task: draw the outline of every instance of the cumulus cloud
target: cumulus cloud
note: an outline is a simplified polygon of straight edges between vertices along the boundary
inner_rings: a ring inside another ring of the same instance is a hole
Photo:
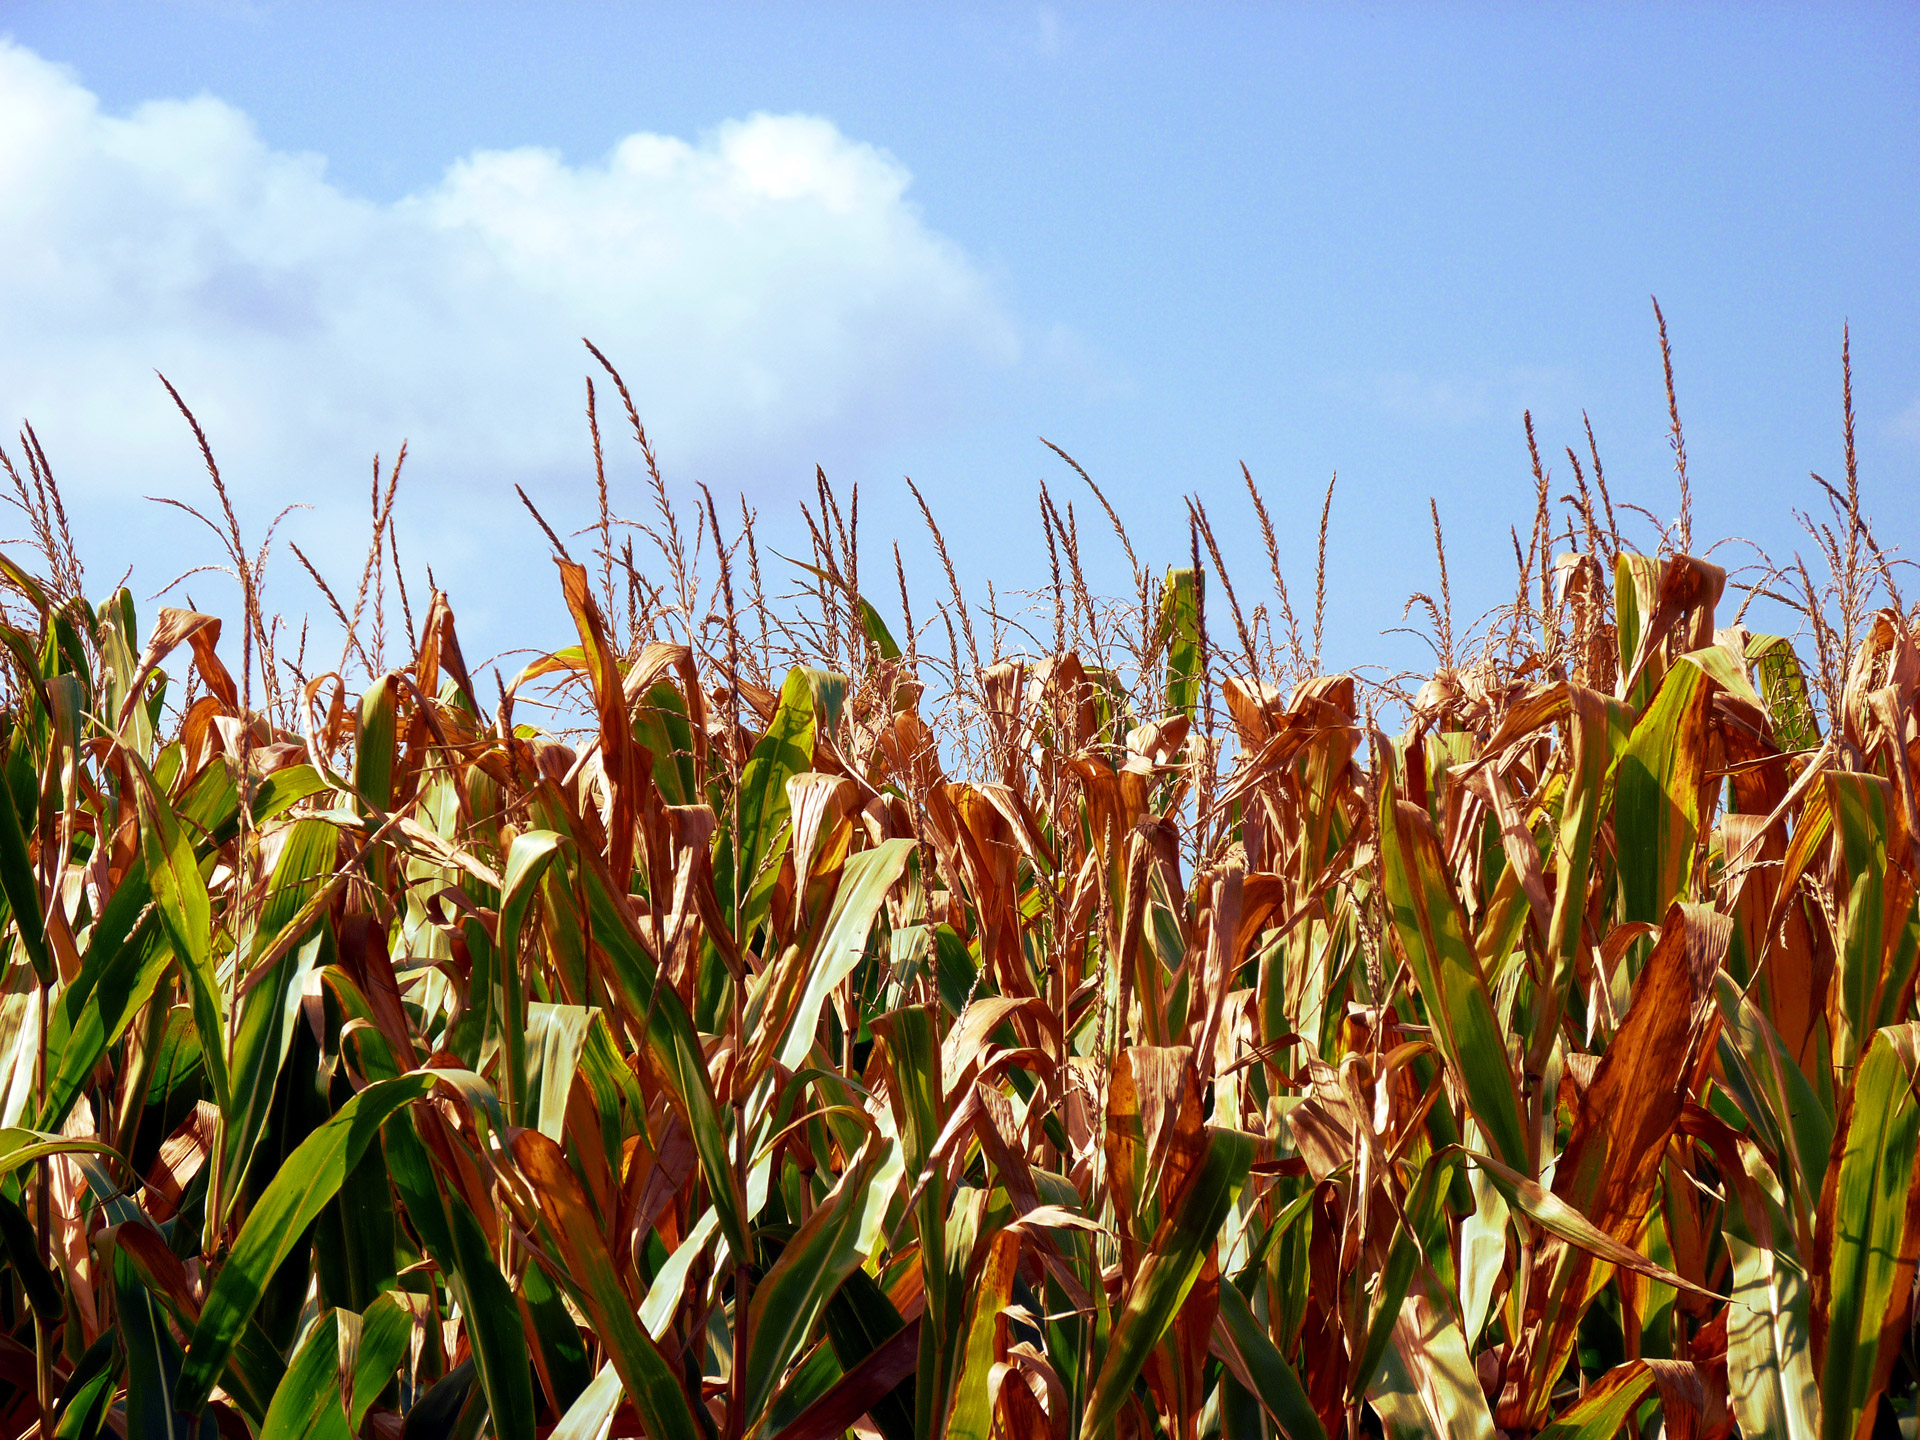
[[[70,489],[128,498],[189,477],[181,423],[152,374],[160,368],[185,392],[252,508],[363,486],[367,456],[411,439],[415,481],[446,493],[498,494],[509,481],[579,474],[586,461],[580,336],[589,335],[622,366],[655,441],[678,474],[727,487],[807,471],[818,453],[951,414],[1019,359],[1021,334],[978,266],[924,221],[907,197],[910,175],[895,158],[814,116],[751,115],[693,139],[633,133],[597,160],[577,164],[548,149],[476,151],[452,164],[436,185],[388,204],[357,197],[330,180],[323,157],[273,150],[241,111],[213,97],[147,102],[126,115],[108,114],[72,72],[0,39],[0,414],[32,416]]]

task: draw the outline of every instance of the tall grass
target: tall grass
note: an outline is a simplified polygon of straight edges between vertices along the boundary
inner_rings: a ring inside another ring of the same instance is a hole
[[[1668,527],[1610,491],[1590,426],[1557,485],[1526,422],[1536,494],[1509,604],[1458,619],[1435,505],[1435,585],[1407,601],[1436,662],[1419,675],[1321,674],[1335,487],[1322,503],[1311,611],[1290,598],[1266,501],[1243,474],[1271,576],[1236,584],[1199,495],[1179,554],[1151,554],[1078,464],[1036,496],[1048,566],[1013,595],[964,593],[929,497],[915,490],[945,582],[913,590],[895,543],[861,554],[859,499],[820,476],[799,507],[811,548],[788,595],[745,507],[674,506],[633,396],[597,349],[586,395],[597,518],[563,536],[526,495],[578,636],[483,694],[462,653],[452,596],[408,588],[392,519],[405,453],[372,473],[369,551],[356,583],[335,587],[291,544],[342,638],[335,661],[261,602],[273,534],[250,550],[197,422],[217,512],[201,512],[242,595],[238,646],[215,617],[167,607],[144,622],[125,587],[95,603],[39,438],[0,454],[30,534],[1,565],[7,688],[0,711],[0,1416],[9,1435],[909,1437],[1691,1435],[1859,1437],[1913,1422],[1920,1208],[1915,616],[1863,511],[1844,362],[1845,475],[1803,519],[1810,557],[1732,577],[1696,544],[1677,401],[1671,407],[1680,519]],[[611,384],[645,472],[638,516],[624,515],[595,383]],[[1084,547],[1116,544],[1132,588],[1096,595]],[[1745,628],[1754,596],[1799,619],[1788,636]]]

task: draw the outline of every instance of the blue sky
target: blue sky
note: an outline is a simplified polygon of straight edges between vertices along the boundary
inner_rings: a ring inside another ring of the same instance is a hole
[[[1439,500],[1462,619],[1511,593],[1506,526],[1528,523],[1531,484],[1519,414],[1530,406],[1558,489],[1588,411],[1617,497],[1673,513],[1664,395],[1649,293],[1669,319],[1700,532],[1745,534],[1782,559],[1799,543],[1791,513],[1840,470],[1839,332],[1851,321],[1863,485],[1883,540],[1909,541],[1920,505],[1920,9],[1892,7],[892,6],[125,5],[13,0],[0,23],[0,413],[31,415],[77,510],[96,589],[130,563],[145,596],[207,548],[141,494],[196,492],[195,455],[150,372],[163,368],[200,412],[252,528],[298,499],[286,532],[340,576],[353,570],[370,456],[412,441],[401,537],[451,591],[474,650],[558,641],[564,623],[540,546],[511,496],[519,480],[559,524],[591,514],[578,336],[589,333],[627,372],[672,484],[746,493],[784,550],[817,462],[843,490],[857,480],[870,562],[899,537],[918,591],[938,593],[903,474],[928,492],[969,582],[1027,583],[1042,562],[1035,482],[1092,508],[1036,436],[1060,442],[1104,484],[1156,563],[1185,552],[1184,493],[1198,490],[1220,524],[1244,599],[1265,593],[1237,470],[1244,459],[1270,498],[1295,599],[1310,587],[1320,491],[1335,468],[1329,661],[1415,661],[1385,629],[1434,577],[1426,498]],[[270,599],[293,612],[316,596],[283,560]],[[631,445],[611,451],[628,513],[641,506]],[[1109,584],[1125,581],[1114,547],[1092,546]]]

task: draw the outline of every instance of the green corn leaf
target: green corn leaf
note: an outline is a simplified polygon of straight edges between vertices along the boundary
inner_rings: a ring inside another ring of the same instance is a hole
[[[473,1372],[477,1374],[499,1440],[529,1440],[535,1433],[535,1403],[526,1337],[510,1286],[498,1269],[477,1219],[460,1200],[446,1201],[436,1183],[428,1153],[412,1124],[397,1120],[386,1130],[384,1150],[409,1220],[445,1277],[448,1291],[465,1318],[473,1353]]]
[[[536,1433],[533,1382],[524,1329],[509,1284],[496,1265],[478,1219],[458,1200],[447,1207],[457,1283],[454,1291],[468,1320],[476,1368],[494,1433],[501,1440],[532,1440]]]
[[[1286,1440],[1324,1440],[1325,1430],[1295,1372],[1254,1315],[1249,1303],[1234,1284],[1222,1283],[1214,1345],[1240,1383],[1255,1396]]]
[[[1434,1247],[1445,1245],[1445,1231],[1433,1234],[1453,1158],[1444,1154],[1430,1160],[1407,1196],[1375,1297],[1373,1317],[1349,1389],[1355,1396],[1369,1392],[1375,1372],[1395,1336],[1396,1322],[1422,1259],[1421,1245],[1429,1246],[1427,1262],[1430,1266]]]
[[[814,688],[809,672],[797,666],[786,676],[772,721],[741,772],[731,829],[723,825],[716,837],[716,873],[728,886],[721,904],[734,906],[736,935],[743,943],[765,917],[789,837],[787,779],[812,767],[815,731]]]
[[[618,1373],[612,1363],[604,1365],[568,1408],[547,1440],[599,1440],[619,1405],[623,1393]]]
[[[1725,1232],[1733,1273],[1732,1301],[1726,1313],[1729,1402],[1743,1435],[1777,1437],[1781,1440],[1816,1440],[1820,1433],[1820,1403],[1811,1350],[1810,1288],[1805,1270],[1795,1253],[1792,1227],[1772,1187],[1777,1183],[1750,1141],[1737,1142],[1748,1184],[1738,1185],[1725,1210]]]
[[[1156,641],[1166,649],[1165,690],[1167,711],[1192,716],[1198,703],[1202,660],[1199,629],[1199,603],[1200,573],[1197,569],[1169,569],[1161,594]]]
[[[1824,777],[1838,838],[1841,926],[1836,964],[1833,1047],[1836,1067],[1846,1072],[1873,1037],[1878,1009],[1876,1004],[1886,960],[1885,936],[1890,787],[1887,781],[1870,774],[1828,771]]]
[[[707,1067],[707,1058],[684,1003],[671,985],[658,983],[654,962],[642,944],[631,912],[616,898],[603,867],[588,856],[584,866],[590,916],[597,942],[603,948],[630,1014],[644,1019],[648,1044],[689,1129],[713,1201],[715,1217],[734,1254],[750,1254],[744,1197],[737,1193],[731,1151]]]
[[[921,1274],[927,1302],[921,1331],[923,1350],[915,1387],[915,1403],[924,1419],[919,1430],[932,1426],[961,1358],[958,1336],[963,1308],[962,1285],[968,1254],[951,1255],[947,1242],[948,1195],[944,1168],[927,1164],[944,1123],[945,1110],[940,1042],[931,1014],[919,1007],[906,1007],[876,1018],[871,1027],[885,1049],[889,1098],[902,1147],[910,1191],[919,1190],[911,1215],[921,1244]]]
[[[391,809],[393,772],[396,749],[396,707],[398,687],[391,675],[383,675],[369,686],[361,698],[358,711],[354,769],[354,789],[367,805],[383,813]]]
[[[499,1020],[502,1043],[503,1100],[509,1123],[524,1124],[527,1080],[527,1021],[522,988],[520,954],[529,911],[538,898],[538,882],[558,853],[563,837],[549,830],[532,830],[516,835],[510,847],[503,881],[498,922],[498,964],[503,1010]]]
[[[551,1392],[555,1408],[565,1410],[591,1382],[592,1372],[580,1329],[558,1285],[541,1265],[534,1263],[526,1268],[520,1280],[521,1303],[525,1306],[533,1341],[537,1345],[545,1383]]]
[[[1808,1234],[1825,1176],[1833,1135],[1833,1118],[1758,1006],[1723,972],[1715,979],[1722,1020],[1717,1046],[1727,1090],[1771,1152],[1782,1159],[1781,1177]]]
[[[783,1024],[775,1015],[767,1017],[783,1037],[778,1048],[778,1062],[791,1072],[804,1067],[815,1042],[819,1017],[828,997],[852,973],[865,950],[872,924],[888,892],[902,878],[915,847],[911,840],[890,838],[871,850],[861,851],[847,859],[797,1004]]]
[[[704,799],[696,769],[693,736],[683,697],[673,686],[662,681],[651,686],[633,710],[633,736],[652,757],[654,782],[667,802],[676,806],[700,803]]]
[[[433,1091],[436,1074],[420,1073],[374,1083],[354,1096],[300,1145],[265,1190],[251,1212],[230,1255],[215,1277],[191,1340],[174,1399],[181,1411],[198,1414],[267,1284],[373,1141],[387,1117],[400,1107]]]
[[[1660,559],[1623,551],[1617,555],[1615,565],[1615,604],[1617,643],[1617,671],[1623,683],[1629,676],[1656,611],[1664,564]],[[1657,686],[1664,672],[1660,657],[1655,656],[1644,672],[1634,694],[1623,697],[1638,710]]]
[[[225,1000],[212,953],[213,937],[209,897],[191,841],[151,775],[143,772],[134,785],[139,807],[142,850],[158,913],[188,986],[196,1026],[200,1033],[202,1056],[217,1104],[224,1116],[233,1114],[226,1063]]]
[[[116,943],[100,931],[108,923],[103,917],[80,974],[64,994],[50,1030],[48,1044],[50,1076],[38,1127],[56,1131],[63,1123],[103,1054],[120,1040],[130,1025],[145,1009],[174,956],[159,920],[149,914],[132,933]],[[147,891],[143,883],[135,884],[130,877],[117,893],[109,911],[119,908],[122,893],[135,902]]]
[[[1838,1131],[1836,1159],[1823,1190],[1815,1250],[1827,1256],[1827,1324],[1819,1387],[1823,1406],[1821,1440],[1853,1440],[1867,1429],[1898,1353],[1899,1337],[1888,1332],[1889,1320],[1902,1314],[1910,1303],[1920,1239],[1920,1121],[1920,1023],[1881,1030],[1869,1046],[1845,1102]]]
[[[1821,743],[1806,677],[1790,642],[1785,637],[1763,634],[1748,635],[1745,653],[1766,706],[1776,744],[1786,752],[1811,750]]]
[[[528,1055],[526,1118],[551,1140],[562,1141],[568,1100],[597,1011],[585,1007],[534,1002],[528,1005],[526,1032]]]
[[[399,1369],[410,1345],[413,1331],[413,1316],[389,1292],[385,1292],[369,1306],[362,1317],[361,1332],[353,1363],[351,1399],[348,1418],[351,1434],[360,1434],[365,1417]]]
[[[962,1333],[957,1372],[944,1434],[946,1440],[992,1440],[994,1420],[990,1383],[994,1362],[999,1318],[1008,1303],[1018,1263],[1022,1237],[1017,1231],[1000,1231],[982,1239],[985,1261],[979,1265],[967,1298],[967,1321]]]
[[[172,1397],[180,1369],[179,1351],[169,1334],[161,1307],[141,1283],[132,1264],[123,1253],[116,1251],[113,1262],[116,1305],[127,1362],[126,1410],[129,1434],[165,1440],[211,1440],[217,1432],[210,1416],[197,1423],[176,1406]]]
[[[654,1277],[648,1293],[638,1309],[638,1318],[643,1330],[657,1342],[663,1338],[683,1298],[687,1279],[692,1267],[702,1259],[718,1231],[717,1210],[709,1209],[700,1216],[681,1243]]]
[[[0,887],[12,912],[17,932],[41,984],[50,985],[55,978],[52,962],[45,945],[43,912],[26,839],[26,832],[10,786],[0,783]]]
[[[851,1272],[830,1301],[824,1316],[832,1350],[842,1376],[859,1368],[878,1351],[898,1337],[907,1324],[874,1277],[862,1268]],[[911,1379],[896,1390],[873,1402],[868,1413],[885,1440],[912,1440],[914,1432],[914,1384]]]
[[[287,948],[268,978],[253,987],[242,999],[234,1029],[231,1071],[238,1112],[230,1119],[223,1148],[227,1179],[221,1192],[237,1202],[244,1174],[267,1121],[277,1081],[296,1024],[305,978],[322,956],[322,936],[317,933],[309,941]],[[267,895],[255,930],[256,954],[275,942],[316,893],[332,870],[339,842],[339,830],[322,820],[299,820],[289,827],[268,882]]]
[[[853,1271],[863,1265],[879,1241],[881,1226],[904,1171],[900,1147],[875,1134],[849,1164],[833,1191],[811,1214],[752,1293],[744,1396],[746,1424],[756,1421],[774,1393],[785,1370],[800,1353],[833,1294]]]
[[[1089,1401],[1081,1434],[1090,1437],[1109,1436],[1148,1354],[1159,1344],[1198,1277],[1207,1254],[1250,1171],[1257,1144],[1252,1137],[1230,1130],[1208,1127],[1205,1151],[1161,1224],[1136,1273],[1131,1276]]]
[[[1466,1151],[1467,1158],[1483,1168],[1509,1205],[1558,1238],[1602,1261],[1637,1272],[1653,1280],[1712,1299],[1724,1299],[1625,1246],[1595,1226],[1562,1198],[1489,1156]]]
[[[353,1434],[343,1407],[338,1364],[339,1336],[337,1312],[329,1310],[314,1323],[295,1352],[285,1376],[275,1391],[258,1440],[347,1440]]]
[[[1609,1440],[1618,1435],[1653,1387],[1653,1376],[1645,1362],[1636,1360],[1615,1367],[1589,1386],[1585,1394],[1538,1434],[1537,1440]]]
[[[1704,668],[1685,659],[1673,666],[1621,752],[1615,766],[1614,834],[1623,921],[1659,924],[1674,901],[1688,899],[1692,868],[1698,843],[1702,784],[1707,762],[1707,733],[1713,684]]]
[[[1503,1037],[1431,819],[1423,807],[1395,799],[1393,787],[1383,784],[1381,803],[1382,872],[1392,921],[1427,1008],[1436,1043],[1463,1086],[1474,1115],[1506,1163],[1517,1171],[1533,1173],[1532,1141]]]
[[[116,1361],[117,1337],[113,1331],[105,1331],[85,1352],[69,1377],[55,1406],[56,1419],[55,1440],[92,1440],[109,1433],[107,1419],[115,1397],[117,1376]]]
[[[857,602],[864,633],[877,650],[882,660],[899,660],[903,653],[878,611],[862,596]]]
[[[1556,883],[1550,931],[1556,959],[1556,990],[1563,995],[1571,983],[1588,889],[1594,840],[1603,805],[1605,780],[1613,757],[1613,736],[1626,730],[1629,716],[1625,706],[1597,692],[1570,686],[1570,707],[1566,721],[1570,772],[1553,853]]]
[[[26,1165],[52,1155],[103,1155],[118,1160],[126,1170],[132,1170],[112,1147],[100,1142],[66,1137],[19,1127],[10,1127],[0,1131],[0,1178]]]
[[[838,1440],[863,1415],[871,1414],[878,1403],[915,1375],[915,1355],[920,1352],[921,1322],[916,1320],[909,1323],[850,1370],[828,1391],[779,1432],[773,1440]]]
[[[31,1219],[18,1202],[0,1192],[0,1245],[35,1314],[48,1323],[59,1323],[64,1313],[61,1291],[51,1272],[41,1259]]]

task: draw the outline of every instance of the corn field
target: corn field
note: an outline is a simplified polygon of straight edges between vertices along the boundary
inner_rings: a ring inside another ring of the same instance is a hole
[[[1321,674],[1329,489],[1311,619],[1292,608],[1266,503],[1246,476],[1273,589],[1243,606],[1198,498],[1171,554],[1150,555],[1078,465],[1038,498],[1052,572],[979,606],[947,572],[915,609],[903,562],[861,568],[858,511],[818,478],[806,565],[762,553],[752,512],[670,504],[647,434],[610,365],[642,467],[643,522],[618,514],[620,459],[593,424],[598,520],[564,537],[538,518],[577,637],[483,689],[463,658],[451,597],[406,580],[392,521],[400,470],[375,467],[369,559],[350,601],[307,566],[344,645],[331,668],[264,601],[269,546],[247,549],[208,444],[209,524],[241,597],[238,622],[114,593],[93,603],[45,452],[29,430],[5,464],[32,535],[4,560],[6,692],[1,716],[0,1421],[5,1435],[980,1440],[1722,1436],[1836,1440],[1914,1432],[1920,1082],[1917,618],[1862,510],[1846,402],[1847,475],[1805,520],[1810,559],[1729,574],[1695,538],[1676,408],[1681,519],[1663,528],[1612,497],[1589,432],[1559,496],[1540,457],[1512,601],[1457,631],[1436,508],[1437,592],[1408,602],[1436,656],[1430,675]],[[1134,593],[1094,595],[1081,548],[1124,556]],[[1747,629],[1754,601],[1789,634]]]

